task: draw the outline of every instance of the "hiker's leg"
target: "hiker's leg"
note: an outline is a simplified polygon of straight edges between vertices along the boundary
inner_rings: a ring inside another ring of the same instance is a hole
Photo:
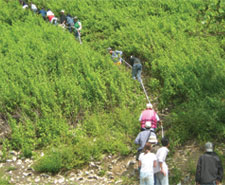
[[[136,70],[137,72],[137,67],[135,63],[132,68],[132,78],[135,79],[136,79],[136,72],[137,74]]]
[[[160,179],[161,185],[169,185],[169,182],[168,175],[167,173],[165,177],[162,173],[158,173],[160,174]]]
[[[141,78],[142,66],[141,64],[138,64],[137,74],[137,78],[139,82],[141,82]]]

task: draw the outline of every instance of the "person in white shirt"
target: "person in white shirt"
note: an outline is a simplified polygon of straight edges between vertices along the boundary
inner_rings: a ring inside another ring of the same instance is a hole
[[[155,154],[153,153],[151,153],[151,143],[146,143],[144,147],[144,153],[141,153],[139,157],[139,161],[138,165],[140,169],[140,185],[154,185],[154,167],[156,167],[156,161],[157,159]]]
[[[37,9],[38,10],[36,5],[31,2],[31,6],[30,4],[31,8],[31,10],[35,13],[37,13]]]
[[[28,7],[28,3],[27,5],[24,1],[23,3],[22,1],[23,9],[27,9]]]
[[[168,172],[168,167],[165,161],[166,161],[167,153],[168,155],[169,149],[168,151],[169,142],[168,138],[164,137],[163,137],[161,141],[162,145],[162,147],[158,149],[156,154],[157,160],[157,165],[155,169],[154,167],[155,178],[156,182],[155,185],[169,185]]]

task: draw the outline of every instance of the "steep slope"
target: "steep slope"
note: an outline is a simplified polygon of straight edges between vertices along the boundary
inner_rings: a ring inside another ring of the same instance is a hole
[[[1,38],[0,59],[1,81],[0,79],[1,96],[0,101],[1,105],[0,112],[4,115],[7,122],[11,127],[12,131],[10,142],[13,149],[20,149],[26,157],[32,156],[32,151],[44,147],[52,147],[52,150],[48,148],[50,158],[54,161],[56,157],[60,163],[53,169],[46,167],[46,166],[38,170],[43,171],[57,171],[62,168],[72,168],[83,164],[87,162],[92,158],[97,158],[101,157],[102,153],[107,152],[126,154],[130,153],[130,146],[137,131],[138,124],[136,122],[139,112],[140,105],[144,103],[144,96],[135,82],[129,80],[130,74],[125,71],[125,69],[114,66],[109,56],[104,57],[85,44],[82,46],[75,41],[72,35],[59,27],[55,27],[45,22],[39,17],[28,11],[24,11],[17,3],[13,2],[6,3],[1,1],[3,7],[1,15]],[[7,139],[4,143],[8,143]]]
[[[155,102],[161,112],[168,107],[170,113],[165,123],[173,146],[181,145],[190,139],[224,141],[225,133],[224,100],[225,88],[224,39],[223,35],[224,15],[225,2],[196,0],[178,2],[174,0],[166,1],[125,1],[121,0],[113,1],[66,1],[61,0],[37,1],[32,1],[40,7],[51,8],[56,14],[62,9],[73,15],[78,15],[83,24],[82,38],[84,42],[82,46],[74,40],[73,36],[66,31],[45,22],[39,17],[28,11],[24,11],[19,4],[11,1],[7,2],[1,0],[2,7],[0,17],[1,24],[0,49],[0,79],[0,111],[7,123],[11,126],[12,132],[11,139],[4,142],[5,149],[10,148],[21,149],[24,155],[28,157],[33,155],[33,150],[42,148],[46,149],[47,154],[37,165],[36,170],[56,172],[62,169],[69,169],[77,167],[86,163],[92,159],[100,159],[103,153],[114,153],[127,154],[134,151],[133,140],[138,131],[138,116],[145,103],[144,96],[138,84],[130,80],[130,75],[123,66],[119,68],[113,65],[105,49],[110,46],[124,51],[126,59],[131,53],[142,59],[144,67],[145,82],[151,95],[159,97]]]

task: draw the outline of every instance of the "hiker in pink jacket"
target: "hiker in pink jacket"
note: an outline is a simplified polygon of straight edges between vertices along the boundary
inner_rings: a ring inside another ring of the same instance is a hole
[[[151,121],[152,125],[151,127],[155,130],[157,127],[157,122],[160,122],[159,116],[157,114],[153,109],[152,103],[151,105],[150,103],[146,105],[146,109],[143,111],[142,112],[140,116],[139,120],[141,124],[141,130],[145,130],[145,125],[146,121]]]

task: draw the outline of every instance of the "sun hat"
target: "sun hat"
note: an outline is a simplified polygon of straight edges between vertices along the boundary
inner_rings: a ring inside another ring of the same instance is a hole
[[[151,103],[150,103],[146,104],[147,109],[148,108],[151,108],[152,110],[153,107]]]
[[[153,144],[157,144],[158,142],[158,141],[155,135],[151,135],[149,138],[148,142],[152,143]]]

